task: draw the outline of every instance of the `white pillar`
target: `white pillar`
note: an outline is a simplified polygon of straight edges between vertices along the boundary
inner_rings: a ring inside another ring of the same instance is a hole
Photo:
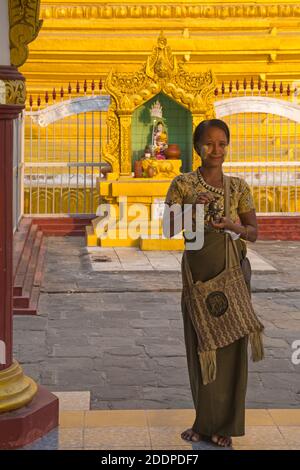
[[[0,65],[5,66],[10,66],[10,59],[9,36],[9,27],[8,4],[8,0],[0,0],[0,46],[1,44],[0,51]]]

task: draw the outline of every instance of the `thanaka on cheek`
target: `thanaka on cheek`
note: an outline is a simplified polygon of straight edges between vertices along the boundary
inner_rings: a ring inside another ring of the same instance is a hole
[[[208,150],[208,146],[206,145],[202,145],[200,149],[200,154],[202,159],[205,160],[207,158]]]

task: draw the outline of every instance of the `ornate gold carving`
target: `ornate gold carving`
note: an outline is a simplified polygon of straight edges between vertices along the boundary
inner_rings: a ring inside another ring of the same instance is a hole
[[[120,116],[121,137],[120,162],[120,170],[121,174],[131,174],[131,115]]]
[[[116,100],[119,109],[121,109],[124,111],[128,110],[128,112],[132,111],[135,107],[143,102],[143,98],[137,95],[141,89],[146,90],[149,84],[149,79],[145,72],[145,65],[141,70],[133,74],[131,73],[125,73],[119,74],[111,71],[106,79],[105,90],[113,95]],[[153,94],[149,93],[149,99]],[[148,99],[146,96],[145,99]]]
[[[19,80],[9,80],[11,81],[6,81],[5,85],[6,87],[6,104],[17,104],[21,105],[25,104],[26,96],[26,90],[25,81]]]
[[[242,3],[233,5],[224,3],[216,5],[209,5],[205,4],[201,5],[190,4],[180,5],[165,4],[159,5],[151,3],[147,4],[137,4],[133,6],[132,4],[112,5],[101,5],[97,6],[93,5],[82,6],[68,5],[61,5],[52,4],[50,0],[49,3],[42,6],[41,11],[41,17],[47,19],[57,18],[61,19],[80,18],[110,19],[113,18],[125,19],[130,18],[198,18],[213,19],[218,18],[222,19],[231,18],[255,18],[278,17],[290,18],[293,17],[300,17],[300,8],[298,4],[284,4],[280,3],[255,5]]]
[[[0,80],[0,104],[11,104],[24,105],[26,98],[26,88],[24,80]]]
[[[113,96],[116,108],[115,112],[120,121],[120,171],[125,174],[131,172],[131,118],[133,110],[160,92],[164,93],[198,116],[202,116],[201,120],[215,116],[213,104],[214,100],[213,94],[217,83],[212,71],[198,74],[188,72],[182,62],[178,64],[162,32],[151,55],[139,71],[132,73],[118,73],[111,70],[105,82],[105,90]],[[193,157],[195,163],[198,157]]]
[[[111,71],[108,76],[105,85],[106,91],[112,95],[116,100],[118,113],[129,114],[137,107],[141,104],[162,91],[169,96],[179,102],[184,106],[194,112],[204,112],[211,115],[213,107],[213,93],[217,85],[216,79],[211,71],[198,74],[191,74],[184,68],[184,64],[177,64],[176,58],[174,57],[165,37],[161,33],[151,55],[141,70],[134,73],[119,73]]]
[[[112,98],[110,106],[107,113],[107,130],[109,137],[109,143],[104,149],[104,160],[111,164],[113,172],[120,173],[120,164],[118,156],[119,152],[120,129],[118,117],[116,113],[116,101]]]
[[[148,59],[146,65],[146,74],[151,78],[155,80],[157,78],[163,80],[171,79],[173,75],[177,74],[177,63],[176,58],[172,54],[171,48],[167,44],[167,40],[161,31],[157,42],[157,46],[155,46],[151,55]]]
[[[10,33],[10,42],[11,64],[18,67],[26,62],[28,55],[28,44],[36,38],[42,26],[42,20],[39,20],[40,0],[9,0],[9,11]]]
[[[143,170],[147,173],[149,167],[153,168],[153,174],[152,179],[172,179],[176,176],[180,174],[181,161],[174,161],[162,160],[148,159],[142,161],[142,166]],[[149,177],[149,175],[146,176]]]

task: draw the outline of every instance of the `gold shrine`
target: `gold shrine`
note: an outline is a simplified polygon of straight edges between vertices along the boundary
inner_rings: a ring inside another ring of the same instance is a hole
[[[192,112],[193,128],[202,120],[214,116],[213,95],[216,85],[216,81],[211,71],[204,73],[189,73],[183,64],[178,64],[176,59],[167,43],[167,38],[161,33],[151,55],[148,58],[146,63],[135,73],[120,73],[113,71],[109,73],[105,85],[105,89],[112,97],[112,104],[109,111],[109,124],[111,131],[111,143],[104,158],[112,165],[114,172],[124,175],[131,175],[131,124],[133,111],[143,103],[162,92]],[[197,157],[194,153],[194,166],[198,166]]]
[[[192,131],[202,120],[214,117],[213,97],[216,86],[216,79],[211,71],[197,74],[186,71],[186,65],[178,62],[167,43],[167,39],[161,33],[151,54],[144,65],[137,71],[133,73],[119,73],[111,70],[106,80],[105,89],[111,96],[111,103],[108,113],[108,129],[110,137],[110,141],[104,153],[104,159],[112,166],[112,173],[108,173],[105,179],[98,179],[99,193],[102,201],[109,203],[116,219],[116,227],[109,229],[109,222],[105,227],[100,223],[104,215],[93,220],[93,227],[87,227],[87,246],[139,246],[143,249],[181,249],[183,245],[183,239],[162,239],[161,234],[161,228],[160,224],[154,229],[156,237],[149,237],[149,223],[157,217],[152,209],[158,201],[162,202],[167,192],[171,180],[179,174],[183,162],[179,160],[157,160],[143,161],[143,167],[151,165],[155,170],[153,177],[135,178],[132,174],[132,150],[134,142],[133,125],[133,114],[139,107],[153,98],[162,94],[190,113],[192,125],[188,139],[192,141]],[[126,220],[130,221],[138,203],[142,203],[147,210],[141,217],[140,237],[133,239],[127,236],[127,225],[120,224],[120,210],[119,205],[125,196],[127,204],[126,213]],[[192,168],[199,167],[200,161],[198,156],[193,150],[192,157]]]

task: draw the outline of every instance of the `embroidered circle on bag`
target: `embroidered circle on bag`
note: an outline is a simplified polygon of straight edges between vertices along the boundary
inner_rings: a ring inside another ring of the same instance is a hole
[[[221,316],[227,311],[228,307],[228,301],[226,296],[223,292],[219,291],[214,291],[209,294],[206,299],[206,305],[211,315],[215,317],[219,317]]]

